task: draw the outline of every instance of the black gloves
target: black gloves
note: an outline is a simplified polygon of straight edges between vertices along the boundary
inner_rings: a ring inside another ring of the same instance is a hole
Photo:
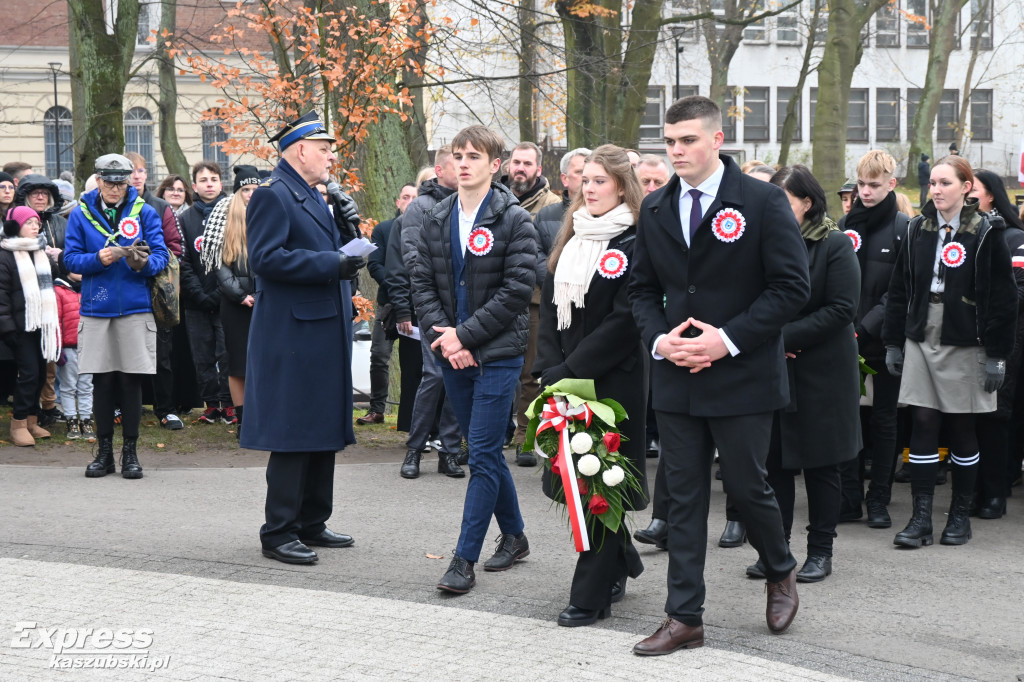
[[[338,184],[334,182],[330,182],[327,186],[327,190],[329,195],[333,201],[336,213],[335,217],[340,227],[344,230],[343,225],[347,224],[350,231],[349,237],[356,238],[360,235],[359,227],[360,221],[358,208],[357,204],[351,196],[344,192]]]
[[[345,254],[339,254],[340,259],[339,264],[339,278],[345,280],[354,278],[358,273],[359,269],[363,268],[367,263],[365,258],[356,256],[349,256]]]
[[[904,358],[903,351],[899,348],[895,346],[886,346],[886,352],[885,363],[888,370],[891,375],[897,377],[901,376],[903,371]]]
[[[984,391],[991,393],[997,391],[1002,385],[1005,379],[1006,361],[1003,359],[989,357],[986,361],[985,372]]]
[[[573,378],[573,375],[565,363],[548,368],[541,373],[540,383],[542,387],[550,386],[565,378]]]

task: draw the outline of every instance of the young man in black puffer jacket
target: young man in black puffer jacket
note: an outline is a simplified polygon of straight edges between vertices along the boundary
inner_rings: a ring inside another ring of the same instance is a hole
[[[509,190],[491,180],[500,167],[503,141],[495,132],[483,126],[472,126],[459,132],[451,142],[458,175],[458,193],[438,203],[425,217],[412,272],[412,296],[420,323],[442,369],[444,383],[462,431],[469,439],[469,464],[472,472],[467,489],[460,538],[449,568],[437,588],[461,595],[475,586],[474,565],[479,557],[492,514],[496,517],[501,533],[495,553],[483,566],[488,571],[504,571],[530,553],[513,479],[502,454],[503,437],[524,358],[529,330],[529,304],[535,281],[537,238],[530,216]]]

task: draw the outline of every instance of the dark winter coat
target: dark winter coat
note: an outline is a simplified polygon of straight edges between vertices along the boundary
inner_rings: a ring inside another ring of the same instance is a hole
[[[1018,387],[1018,376],[1024,351],[1024,230],[1009,225],[1002,231],[1012,260],[1012,270],[1017,288],[1017,320],[1014,349],[1007,361],[1005,380],[998,391],[998,399],[995,417],[1008,420],[1012,417],[1013,407]],[[993,222],[1002,218],[993,212],[992,217]]]
[[[378,248],[367,257],[367,270],[371,278],[377,282],[377,306],[383,306],[389,303],[390,299],[385,279],[385,264],[389,239],[393,224],[397,218],[397,217],[378,223],[374,228],[371,235],[371,240]]]
[[[0,337],[6,337],[12,333],[25,331],[25,298],[14,253],[5,249],[0,248]],[[29,255],[34,258],[35,251],[29,251]]]
[[[61,249],[65,248],[66,219],[58,213],[63,205],[63,200],[55,183],[45,176],[38,174],[28,174],[20,180],[16,189],[13,205],[27,205],[28,194],[37,189],[45,189],[50,192],[51,200],[49,207],[45,210],[39,213],[41,218],[40,234],[44,236],[47,246]]]
[[[639,476],[643,494],[631,494],[625,498],[626,510],[638,510],[646,508],[649,496],[646,475],[646,419],[648,386],[649,354],[643,347],[627,296],[629,269],[632,265],[636,231],[634,226],[610,241],[607,248],[621,250],[627,257],[627,270],[613,280],[594,273],[582,308],[573,307],[571,324],[560,332],[557,328],[557,310],[553,302],[554,285],[552,276],[546,280],[542,293],[536,357],[532,372],[538,377],[547,369],[563,364],[571,377],[594,380],[598,399],[610,398],[620,402],[629,418],[618,426],[624,436],[620,452],[629,459]],[[546,495],[554,499],[550,471],[545,468],[543,476],[543,488]]]
[[[562,226],[563,218],[571,202],[567,191],[563,191],[561,203],[548,205],[541,209],[534,218],[534,224],[538,234],[537,286],[542,288],[548,274],[548,257],[557,236]]]
[[[840,463],[855,458],[862,446],[859,412],[860,385],[857,344],[853,330],[861,285],[861,272],[850,238],[837,230],[831,230],[819,241],[805,240],[808,251],[811,298],[796,317],[782,328],[785,351],[796,354],[796,358],[787,360],[790,384],[790,404],[779,413],[782,442],[782,467],[789,469],[816,468]]]
[[[952,239],[964,245],[967,257],[962,265],[945,269],[941,344],[955,346],[983,346],[988,357],[1006,359],[1012,352],[1016,330],[1017,290],[1012,271],[1009,251],[1001,229],[994,229],[987,215],[977,210],[977,200],[969,198],[960,213],[960,226]],[[886,346],[903,347],[906,340],[923,341],[924,337],[936,249],[939,242],[939,229],[934,204],[929,200],[919,216],[910,223],[908,235],[900,251],[891,282],[885,312],[883,339]]]
[[[426,214],[439,202],[452,195],[455,191],[439,183],[435,178],[422,183],[418,190],[419,194],[406,208],[405,213],[394,221],[388,241],[388,250],[385,263],[385,280],[393,308],[396,322],[416,321],[411,292],[411,278],[412,266],[416,257],[416,247]]]
[[[210,312],[219,310],[220,298],[217,278],[215,272],[206,272],[200,258],[200,254],[205,226],[209,213],[204,213],[202,206],[198,202],[181,213],[178,219],[183,240],[180,272],[181,302],[185,308]],[[211,209],[221,201],[230,201],[229,197],[222,195],[208,205]]]
[[[156,210],[159,216],[161,216],[165,245],[176,258],[180,259],[182,255],[182,235],[177,223],[177,217],[169,203],[153,194],[147,189],[142,196],[145,201]]]
[[[417,255],[412,272],[412,294],[417,316],[426,335],[424,341],[431,343],[441,335],[431,327],[455,327],[460,342],[471,352],[479,365],[521,355],[526,351],[529,328],[528,306],[534,288],[537,238],[529,213],[520,207],[514,195],[502,185],[492,182],[490,200],[480,211],[474,226],[487,228],[494,234],[493,246],[487,254],[477,257],[467,250],[465,272],[469,300],[467,321],[457,325],[450,231],[451,215],[459,195],[454,194],[436,205],[426,216],[417,245]],[[442,358],[439,348],[434,351],[438,358]]]
[[[283,159],[268,179],[253,192],[246,213],[249,266],[255,278],[256,292],[249,338],[245,395],[245,426],[240,437],[242,448],[286,452],[338,451],[355,442],[352,415],[352,365],[351,290],[349,281],[338,278],[342,237],[334,219],[311,189]]]
[[[232,303],[241,304],[246,297],[255,293],[255,285],[246,259],[238,258],[231,265],[221,264],[216,271],[216,275],[221,296]]]

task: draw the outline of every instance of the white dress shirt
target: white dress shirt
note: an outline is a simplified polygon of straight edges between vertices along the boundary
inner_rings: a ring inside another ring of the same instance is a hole
[[[462,254],[465,258],[469,236],[473,228],[478,213],[483,202],[478,203],[472,212],[467,212],[462,205],[460,197],[459,202],[459,237],[462,248]]]
[[[937,212],[937,221],[939,226],[936,253],[933,268],[933,277],[931,282],[930,291],[937,294],[944,292],[944,280],[938,280],[939,265],[941,261],[942,251],[944,247],[943,241],[944,241],[946,227],[951,228],[950,242],[954,239],[957,233],[960,223],[960,217],[959,212],[951,221],[947,223],[941,214]]]

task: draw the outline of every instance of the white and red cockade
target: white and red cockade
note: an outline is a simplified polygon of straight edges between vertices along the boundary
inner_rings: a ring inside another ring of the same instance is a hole
[[[745,230],[745,219],[739,211],[735,209],[727,208],[719,211],[715,216],[711,224],[712,231],[715,237],[721,241],[726,243],[730,243],[739,239],[743,234]]]
[[[966,261],[966,251],[963,245],[957,242],[951,242],[943,247],[941,254],[942,261],[948,268],[955,268],[960,266]]]
[[[843,233],[850,238],[853,244],[853,248],[855,252],[858,252],[861,247],[862,243],[862,239],[860,235],[857,231],[853,230],[847,230]]]
[[[201,253],[201,251],[203,240],[203,236],[200,236],[195,239],[194,244],[195,251],[198,253]]]
[[[130,217],[126,217],[119,223],[119,233],[127,239],[132,240],[136,239],[139,236],[141,228],[138,218]]]
[[[494,235],[489,229],[481,227],[477,227],[469,234],[467,247],[470,252],[477,256],[483,256],[490,252],[494,243]]]
[[[627,268],[628,264],[628,260],[624,252],[617,249],[609,249],[602,254],[598,261],[597,272],[603,277],[609,279],[614,279],[623,275]]]

